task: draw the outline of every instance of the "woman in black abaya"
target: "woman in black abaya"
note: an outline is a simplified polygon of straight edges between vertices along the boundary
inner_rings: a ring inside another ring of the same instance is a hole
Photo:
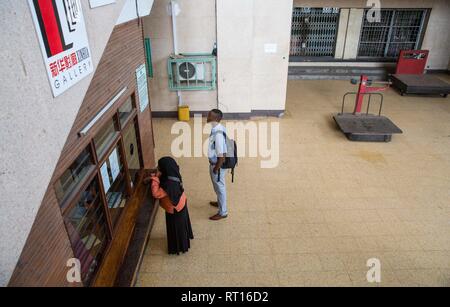
[[[182,178],[179,171],[179,167],[174,159],[170,157],[164,157],[158,161],[158,173],[151,176],[152,184],[152,191],[153,197],[159,199],[161,208],[162,206],[166,212],[166,223],[168,247],[168,254],[179,254],[180,252],[184,253],[188,251],[190,247],[190,240],[194,238],[188,211],[187,202],[182,183]]]

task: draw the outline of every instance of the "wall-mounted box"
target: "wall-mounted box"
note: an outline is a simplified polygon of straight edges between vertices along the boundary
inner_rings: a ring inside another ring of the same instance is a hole
[[[209,54],[194,54],[171,55],[168,60],[169,89],[172,91],[207,91],[216,89],[216,56]]]

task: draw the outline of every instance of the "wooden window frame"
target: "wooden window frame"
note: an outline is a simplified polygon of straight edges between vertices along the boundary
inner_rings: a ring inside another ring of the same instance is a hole
[[[123,126],[120,131],[122,135],[121,136],[122,143],[124,139],[123,136],[123,132],[128,129],[131,125],[134,125],[136,135],[137,147],[137,151],[139,159],[140,167],[142,167],[140,169],[142,172],[144,163],[143,158],[142,151],[142,147],[140,139],[140,132],[139,128],[137,115],[137,111],[135,109],[136,113],[136,114],[132,115]],[[132,188],[132,192],[133,194],[136,189],[136,187],[133,183]],[[123,152],[124,156],[125,161],[126,159],[126,154],[127,153]],[[129,172],[128,161],[126,161],[127,165],[127,169]],[[129,176],[131,182],[131,178],[130,173]],[[125,146],[123,146],[124,151],[125,150]]]
[[[115,227],[113,227],[106,197],[106,193],[101,178],[101,167],[106,161],[115,148],[118,148],[123,166],[126,186],[127,200],[126,208],[129,201],[133,196],[137,187],[130,182],[132,182],[125,151],[124,144],[124,137],[123,132],[131,125],[135,126],[137,142],[137,152],[139,156],[140,168],[141,172],[143,169],[143,161],[142,148],[138,120],[138,113],[136,103],[135,94],[132,93],[118,105],[112,117],[102,125],[106,125],[113,119],[116,130],[116,134],[113,139],[109,142],[102,157],[99,157],[97,153],[94,140],[95,136],[90,136],[89,144],[83,149],[88,151],[93,164],[89,169],[84,177],[60,202],[60,207],[63,220],[68,213],[76,204],[84,190],[91,184],[93,180],[97,179],[99,188],[99,196],[103,205],[103,210],[105,215],[105,219],[107,223],[107,235],[108,241],[103,252],[105,256],[111,248],[111,243],[116,235],[118,227],[124,215],[123,210],[117,219]],[[130,115],[122,125],[120,121],[119,109],[127,102],[130,96],[133,109]],[[97,271],[90,279],[91,281],[96,279]]]

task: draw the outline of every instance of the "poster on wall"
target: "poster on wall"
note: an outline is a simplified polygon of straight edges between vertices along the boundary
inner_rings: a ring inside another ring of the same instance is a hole
[[[45,64],[48,76],[54,97],[56,97],[60,95],[93,72],[93,66],[86,28],[80,0],[28,0]]]
[[[268,43],[264,44],[264,52],[270,54],[276,54],[278,50],[278,45],[274,43]]]
[[[137,68],[136,72],[137,86],[140,104],[140,111],[142,112],[148,107],[149,103],[148,91],[147,78],[147,72],[145,64],[143,64]]]

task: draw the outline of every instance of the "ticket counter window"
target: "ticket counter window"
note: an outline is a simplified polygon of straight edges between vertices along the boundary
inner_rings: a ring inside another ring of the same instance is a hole
[[[134,104],[133,95],[124,102],[110,119],[91,138],[88,145],[61,176],[54,186],[74,254],[81,261],[83,285],[90,285],[93,281],[110,242],[114,239],[118,223],[127,203],[134,191],[133,187],[138,184],[139,173],[142,169],[142,158],[137,121],[137,112]]]
[[[96,149],[97,156],[98,156],[100,160],[106,153],[108,149],[116,139],[118,135],[117,129],[113,119],[108,124],[104,126],[96,136],[94,139],[94,141]]]
[[[91,170],[94,168],[93,158],[89,151],[86,148],[71,165],[62,175],[55,185],[55,190],[57,198],[61,202],[69,196],[77,187],[82,182],[89,172]]]
[[[102,181],[106,197],[107,205],[111,219],[112,226],[115,226],[121,213],[126,206],[127,198],[127,185],[122,155],[121,155],[119,146],[116,146],[104,161],[100,169]]]
[[[132,97],[130,96],[124,104],[119,108],[118,113],[121,127],[125,127],[126,124],[131,118],[135,109]]]
[[[81,276],[84,284],[89,285],[92,278],[94,276],[109,240],[107,226],[107,222],[98,182],[97,178],[94,179],[78,196],[76,202],[68,207],[63,215],[66,226],[71,243],[75,258],[79,259],[81,266]]]
[[[127,126],[123,132],[123,136],[124,148],[127,162],[132,184],[134,185],[137,184],[138,177],[141,166],[141,160],[138,140],[137,131],[136,127],[137,123],[133,122]]]

